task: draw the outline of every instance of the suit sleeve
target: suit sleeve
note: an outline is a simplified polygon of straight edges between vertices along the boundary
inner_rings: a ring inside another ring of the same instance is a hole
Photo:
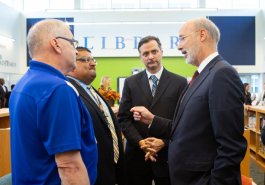
[[[124,85],[121,102],[120,103],[118,115],[118,120],[121,126],[123,133],[128,141],[132,144],[136,146],[139,146],[139,141],[143,139],[142,137],[134,125],[135,123],[133,118],[133,114],[129,111],[132,107],[131,90],[130,90],[128,81],[126,78]]]
[[[244,124],[243,109],[244,95],[244,91],[243,86],[240,79],[235,71],[231,67],[226,67],[219,70],[214,74],[213,80],[209,90],[209,105],[212,127],[217,144],[217,155],[214,162],[214,166],[211,172],[211,184],[217,185],[222,184],[238,184],[240,176],[240,163],[244,157],[247,145],[244,136],[243,138]]]
[[[171,129],[172,120],[171,120],[157,116],[155,116],[153,120],[152,124],[149,129],[149,135],[153,135],[153,133],[161,133],[159,134],[166,136],[162,138],[161,138],[167,147],[169,143],[169,141]]]

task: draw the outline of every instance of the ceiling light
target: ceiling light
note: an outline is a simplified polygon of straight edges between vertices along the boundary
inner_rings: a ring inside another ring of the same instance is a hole
[[[14,42],[15,40],[11,38],[6,36],[0,35],[0,40],[4,42]]]

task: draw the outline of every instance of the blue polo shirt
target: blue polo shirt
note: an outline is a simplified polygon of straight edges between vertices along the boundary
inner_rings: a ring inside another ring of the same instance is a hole
[[[12,175],[13,184],[20,185],[56,185],[61,183],[55,160],[55,154],[73,150],[79,150],[89,174],[91,184],[95,183],[97,170],[97,148],[91,118],[86,108],[80,98],[78,93],[73,86],[69,83],[64,75],[53,67],[43,63],[31,60],[29,69],[26,73],[16,85],[12,92],[10,99],[11,138]]]

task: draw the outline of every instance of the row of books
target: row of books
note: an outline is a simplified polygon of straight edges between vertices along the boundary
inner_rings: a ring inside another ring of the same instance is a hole
[[[248,119],[248,125],[246,125],[250,128],[256,129],[256,116],[250,116]],[[265,117],[261,117],[260,120],[260,126],[259,130],[261,130],[265,125]]]

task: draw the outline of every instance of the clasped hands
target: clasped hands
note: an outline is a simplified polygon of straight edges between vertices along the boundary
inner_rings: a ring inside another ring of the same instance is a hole
[[[139,141],[139,145],[141,149],[145,152],[145,161],[150,160],[153,162],[156,162],[157,153],[165,146],[164,140],[153,137],[150,137]]]
[[[157,154],[165,145],[164,141],[161,139],[159,139],[154,137],[150,137],[139,141],[139,145],[142,150],[146,153],[145,158],[146,162],[149,159],[154,162],[156,161]],[[150,125],[152,122],[154,118],[154,115],[148,110],[145,107],[141,106],[135,106],[137,107],[133,107],[130,111],[134,113],[133,114],[134,120],[143,122],[144,123],[148,125]]]

